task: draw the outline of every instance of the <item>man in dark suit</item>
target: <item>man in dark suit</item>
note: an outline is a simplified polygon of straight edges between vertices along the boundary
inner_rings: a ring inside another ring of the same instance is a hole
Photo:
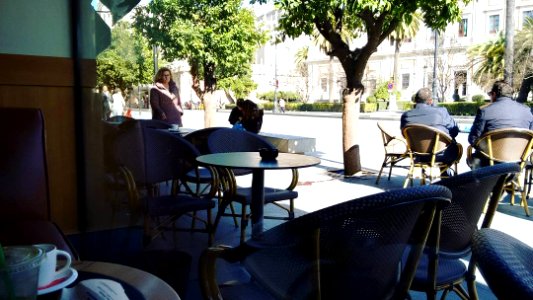
[[[496,81],[493,85],[491,90],[488,94],[491,99],[491,103],[480,107],[478,110],[468,138],[469,144],[474,145],[478,138],[485,133],[496,129],[505,128],[518,128],[533,129],[533,115],[529,107],[517,102],[512,99],[513,95],[513,90],[511,86],[504,81]],[[488,163],[478,159],[481,158],[474,153],[473,161],[470,163],[472,167],[482,166]]]
[[[454,139],[460,131],[456,122],[449,114],[445,107],[441,107],[433,106],[433,101],[430,88],[422,88],[415,94],[415,105],[414,109],[404,112],[401,117],[401,129],[410,124],[422,124],[436,128],[448,134]],[[453,143],[441,154],[436,157],[437,161],[443,162],[449,165],[453,163],[455,160],[460,159],[458,145]]]

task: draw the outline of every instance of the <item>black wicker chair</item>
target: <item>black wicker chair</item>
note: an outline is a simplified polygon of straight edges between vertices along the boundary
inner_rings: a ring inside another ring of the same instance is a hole
[[[445,206],[451,197],[450,191],[445,187],[434,185],[390,191],[344,202],[303,216],[282,224],[264,232],[260,241],[251,240],[235,248],[216,247],[205,250],[200,261],[200,271],[203,296],[207,299],[264,299],[268,298],[289,299],[405,299],[414,272],[429,232],[437,207]],[[230,284],[219,287],[216,277],[216,258],[232,262],[239,262],[244,271],[248,272],[252,279],[248,282]],[[412,246],[408,261],[401,272],[400,262],[409,240],[418,246]]]
[[[498,299],[507,299],[511,300],[518,299],[533,299],[533,248],[516,239],[506,234],[493,229],[482,229],[474,234],[472,250],[473,254],[481,273],[489,286]]]
[[[202,220],[205,224],[205,228],[197,229],[183,229],[209,233],[209,245],[212,241],[211,210],[215,205],[213,198],[216,189],[212,188],[210,193],[202,198],[190,193],[182,193],[176,189],[172,191],[163,191],[157,187],[164,182],[171,182],[176,183],[197,166],[196,159],[199,153],[194,146],[184,139],[180,137],[167,132],[149,128],[137,122],[116,137],[114,150],[116,159],[127,181],[129,193],[130,207],[133,212],[140,210],[144,216],[144,235],[146,244],[163,230],[174,223],[178,217],[186,213],[207,210],[207,220]],[[214,172],[212,179],[217,180]]]
[[[247,225],[249,217],[247,209],[251,202],[251,187],[238,187],[236,181],[235,176],[251,173],[251,170],[240,169],[217,168],[218,175],[220,180],[220,188],[223,192],[223,196],[220,202],[214,225],[215,231],[220,220],[221,216],[241,217],[241,244],[245,239],[245,229]],[[208,141],[209,149],[211,153],[242,152],[256,152],[263,148],[275,149],[273,145],[258,135],[250,132],[226,128],[217,130],[210,135]],[[298,197],[298,193],[294,189],[298,181],[298,172],[297,168],[292,168],[292,180],[287,188],[281,188],[265,187],[265,204],[274,204],[288,212],[288,217],[263,216],[268,219],[275,219],[290,220],[294,218],[294,199]],[[237,202],[242,205],[241,214],[239,215],[233,213],[229,214],[225,213],[226,208],[233,202]],[[289,200],[289,206],[288,208],[276,202],[285,200]]]
[[[490,206],[486,213],[482,227],[489,227],[505,182],[508,178],[521,170],[517,164],[501,164],[475,170],[442,180],[434,184],[448,187],[452,193],[452,203],[442,211],[441,225],[435,221],[425,252],[422,257],[411,288],[420,291],[425,291],[428,299],[434,299],[438,290],[444,290],[441,299],[444,299],[449,291],[455,291],[461,298],[468,299],[469,295],[474,299],[478,298],[475,286],[475,264],[470,263],[468,267],[459,260],[467,258],[471,251],[472,237],[478,228],[478,223],[484,208],[492,192],[490,200]],[[460,286],[465,279],[468,285],[469,294]]]
[[[210,187],[212,180],[211,174],[209,170],[203,167],[199,166],[193,170],[189,171],[184,178],[183,183],[189,190],[191,184],[194,188],[196,195],[201,195],[206,193]],[[205,128],[194,131],[185,135],[184,138],[196,147],[200,154],[200,155],[209,154],[211,153],[208,147],[208,138],[210,134],[219,129],[226,128],[224,127],[208,127],[210,128]]]

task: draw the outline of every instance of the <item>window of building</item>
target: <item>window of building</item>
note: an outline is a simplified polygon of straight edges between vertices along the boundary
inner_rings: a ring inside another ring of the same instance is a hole
[[[402,89],[407,89],[409,87],[410,79],[410,74],[406,73],[408,74],[402,74]]]
[[[463,18],[459,23],[459,31],[458,33],[459,37],[467,37],[468,35],[468,20],[467,18]]]
[[[466,96],[467,92],[467,72],[465,71],[458,71],[454,73],[455,85],[454,94],[456,94],[462,96]]]
[[[532,18],[533,20],[533,10],[527,10],[529,11],[524,11],[523,14],[523,19],[522,24],[526,24],[525,23],[528,18]]]
[[[499,32],[499,22],[500,16],[498,15],[490,15],[489,18],[489,33],[493,34]]]
[[[321,88],[323,91],[327,91],[328,85],[328,79],[324,77],[325,78],[321,78]]]

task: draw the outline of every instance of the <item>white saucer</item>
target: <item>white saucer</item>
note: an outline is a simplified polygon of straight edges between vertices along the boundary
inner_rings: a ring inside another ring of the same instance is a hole
[[[78,272],[74,269],[73,268],[69,268],[64,276],[56,276],[58,277],[53,280],[60,280],[59,282],[51,286],[44,288],[39,288],[37,294],[40,295],[47,294],[58,290],[63,288],[67,286],[76,280],[78,276]]]

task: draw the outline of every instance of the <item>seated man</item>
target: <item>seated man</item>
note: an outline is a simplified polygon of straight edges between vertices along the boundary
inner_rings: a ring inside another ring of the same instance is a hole
[[[468,140],[471,145],[475,145],[478,138],[487,132],[497,129],[506,128],[518,128],[533,129],[533,116],[529,107],[517,102],[512,99],[513,95],[513,88],[504,81],[496,81],[493,85],[491,90],[488,94],[491,99],[491,103],[480,107],[477,112],[474,122],[469,133]],[[468,164],[473,168],[489,165],[487,161],[474,153],[471,162]]]
[[[431,94],[431,90],[427,88],[422,88],[415,94],[415,108],[411,110],[404,112],[401,117],[401,129],[410,124],[422,124],[436,128],[448,134],[454,139],[460,131],[456,122],[449,114],[446,108],[442,107],[433,106],[433,100]],[[450,165],[456,160],[459,159],[459,150],[457,144],[453,143],[441,154],[436,157],[437,161]]]

